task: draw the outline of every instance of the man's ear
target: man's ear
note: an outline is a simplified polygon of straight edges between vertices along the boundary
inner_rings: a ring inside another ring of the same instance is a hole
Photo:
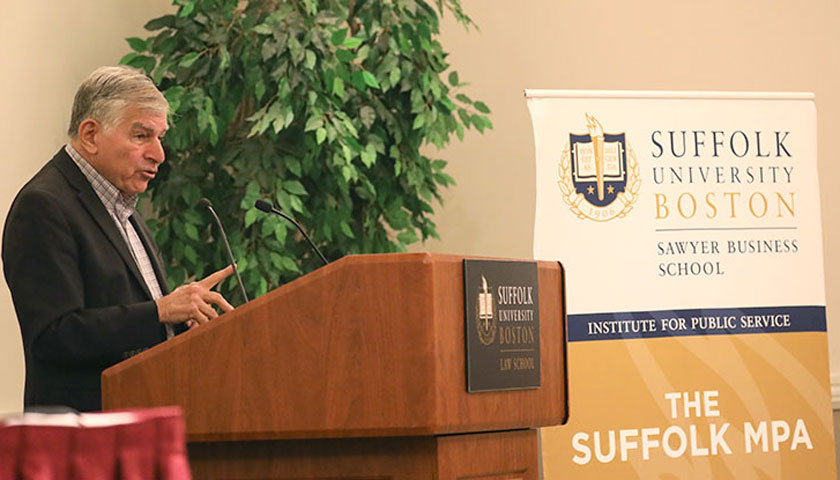
[[[101,124],[97,121],[91,118],[87,118],[81,122],[78,131],[78,143],[85,151],[87,153],[95,155],[98,151],[98,138],[103,129]]]

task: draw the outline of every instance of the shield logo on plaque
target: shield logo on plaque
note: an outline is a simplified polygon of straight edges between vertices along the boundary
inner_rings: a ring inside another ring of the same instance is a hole
[[[495,315],[494,316],[495,309],[493,296],[488,286],[486,278],[481,275],[482,285],[477,297],[476,318],[476,325],[479,339],[482,344],[488,346],[492,344],[496,336],[497,322]]]

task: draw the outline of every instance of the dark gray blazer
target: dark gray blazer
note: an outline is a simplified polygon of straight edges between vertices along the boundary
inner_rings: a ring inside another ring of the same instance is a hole
[[[158,319],[157,308],[129,250],[115,223],[82,173],[63,148],[18,193],[8,214],[3,234],[2,255],[5,277],[11,292],[21,330],[26,363],[25,406],[46,405],[64,405],[83,411],[101,409],[101,373],[105,368],[165,340],[165,331]],[[168,293],[160,254],[142,218],[136,213],[131,220],[149,255],[164,294]]]

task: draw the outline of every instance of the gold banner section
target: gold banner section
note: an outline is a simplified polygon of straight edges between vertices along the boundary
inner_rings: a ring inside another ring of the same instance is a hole
[[[592,478],[692,479],[696,478],[735,479],[791,478],[834,479],[834,471],[824,466],[834,464],[834,457],[826,335],[822,332],[686,337],[570,343],[569,354],[570,419],[566,425],[541,430],[545,479]]]

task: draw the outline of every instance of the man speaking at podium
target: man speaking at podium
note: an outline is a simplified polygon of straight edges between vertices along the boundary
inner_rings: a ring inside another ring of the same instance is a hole
[[[233,308],[221,295],[209,289],[233,272],[230,267],[168,293],[163,261],[147,227],[135,208],[138,194],[144,192],[165,158],[161,140],[167,129],[168,102],[147,76],[129,67],[102,67],[93,72],[76,92],[68,133],[71,140],[18,192],[7,217],[2,248],[5,277],[10,288],[22,334],[26,365],[24,406],[61,405],[84,411],[101,409],[101,371],[172,336],[188,327],[196,327],[218,316],[214,305],[227,312]]]

